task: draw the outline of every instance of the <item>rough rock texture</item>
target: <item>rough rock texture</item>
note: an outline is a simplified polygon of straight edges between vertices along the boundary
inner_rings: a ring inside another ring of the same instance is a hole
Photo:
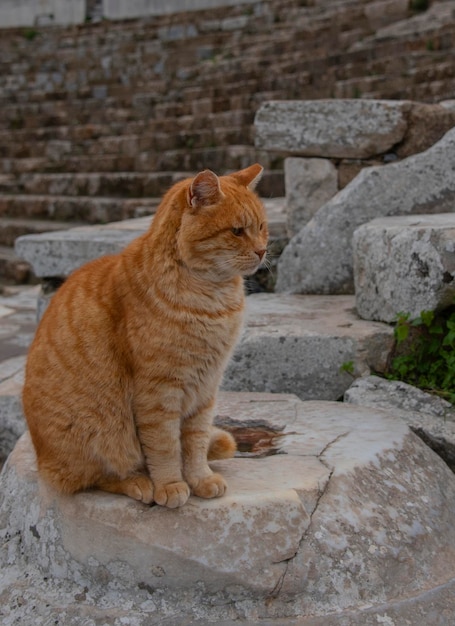
[[[215,464],[226,474],[230,487],[226,496],[211,502],[192,497],[182,509],[170,510],[142,505],[124,497],[92,492],[70,497],[59,497],[37,478],[33,449],[25,434],[10,457],[1,476],[0,534],[4,547],[0,555],[2,567],[0,612],[3,624],[45,625],[54,622],[82,626],[101,624],[143,626],[205,624],[245,624],[321,626],[367,626],[374,624],[406,624],[445,625],[455,606],[455,525],[455,478],[446,465],[390,412],[338,403],[302,402],[293,396],[246,394],[222,394],[218,408],[219,420],[236,431],[245,442],[255,442],[247,456]]]
[[[247,298],[247,320],[243,335],[226,370],[223,385],[225,389],[233,391],[257,391],[281,393],[287,392],[296,394],[302,399],[337,400],[351,384],[353,376],[366,375],[372,369],[377,372],[383,372],[394,343],[393,328],[385,324],[360,320],[355,311],[355,301],[353,296],[288,296],[273,294],[255,294]]]
[[[335,166],[329,159],[308,158],[288,157],[284,163],[286,199],[287,227],[287,234],[292,237],[309,221],[320,207],[333,197],[338,190],[338,174]]]
[[[255,120],[256,134],[256,146],[263,149],[281,151],[304,156],[334,158],[368,158],[386,152],[403,139],[407,128],[406,114],[411,105],[406,101],[345,100],[328,100],[306,101],[302,100],[272,101],[263,103],[256,114]]]
[[[366,168],[348,185],[318,211],[312,220],[293,238],[285,249],[278,264],[276,291],[298,293],[353,293],[352,235],[357,227],[377,217],[408,214],[451,212],[455,210],[455,180],[453,173],[455,166],[455,129],[451,129],[439,142],[426,151],[398,162],[378,167]]]
[[[355,380],[344,396],[344,401],[350,403],[358,405],[384,409],[403,419],[417,435],[421,437],[429,446],[443,458],[453,471],[455,471],[455,407],[450,403],[436,396],[427,393],[403,382],[386,380],[376,376],[368,376]]]
[[[401,20],[378,29],[375,34],[355,43],[352,48],[355,50],[366,48],[373,42],[377,45],[384,42],[389,41],[398,36],[406,34],[414,37],[418,34],[429,34],[435,31],[441,25],[447,24],[447,21],[453,17],[453,3],[449,0],[431,3],[427,11],[420,12],[410,18]]]
[[[443,137],[443,135],[455,125],[455,112],[448,107],[413,102],[407,117],[408,128],[403,141],[395,147],[394,151],[398,157],[404,158],[426,150]]]
[[[441,310],[453,303],[455,298],[455,212],[446,214],[378,218],[359,227],[355,232],[353,238],[354,278],[357,313],[364,319],[392,322],[400,311],[409,313],[411,318],[416,318],[424,310]]]
[[[25,419],[23,413],[20,395],[22,390],[25,361],[25,356],[19,356],[2,362],[0,376],[0,465],[12,451],[17,440],[23,433],[25,429]]]
[[[144,217],[105,225],[76,227],[68,230],[19,237],[16,241],[15,248],[17,255],[26,260],[30,263],[36,276],[41,277],[55,277],[66,276],[83,264],[105,254],[112,254],[120,251],[131,241],[145,232],[151,223],[152,217]]]

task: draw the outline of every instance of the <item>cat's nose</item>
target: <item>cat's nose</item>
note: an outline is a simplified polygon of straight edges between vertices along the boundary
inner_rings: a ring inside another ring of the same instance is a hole
[[[259,250],[255,250],[255,252],[259,258],[261,260],[262,260],[266,253],[266,249],[263,249]]]

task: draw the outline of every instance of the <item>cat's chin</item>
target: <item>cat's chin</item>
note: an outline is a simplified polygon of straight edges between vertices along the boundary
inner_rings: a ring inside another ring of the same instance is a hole
[[[259,262],[261,263],[256,263],[247,268],[243,271],[243,275],[245,276],[250,275],[248,276],[255,274],[260,268],[264,266],[263,262]]]

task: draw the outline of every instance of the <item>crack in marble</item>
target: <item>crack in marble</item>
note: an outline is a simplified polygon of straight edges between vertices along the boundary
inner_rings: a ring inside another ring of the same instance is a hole
[[[310,520],[299,541],[299,544],[293,556],[286,558],[278,563],[285,563],[285,568],[278,578],[274,587],[268,595],[265,603],[270,603],[279,596],[289,569],[289,565],[299,552],[313,525],[313,519],[321,500],[328,490],[335,468],[331,466],[322,458],[329,448],[348,435],[349,431],[342,433],[326,444],[320,453],[316,456],[321,463],[328,469],[330,473],[324,486],[318,494],[315,505],[309,516]]]

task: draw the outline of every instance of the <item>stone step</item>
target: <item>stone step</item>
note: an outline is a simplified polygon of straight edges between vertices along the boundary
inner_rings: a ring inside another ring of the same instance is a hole
[[[6,602],[2,610],[10,622],[42,624],[54,621],[56,612],[77,625],[81,614],[118,626],[126,620],[151,626],[220,623],[317,626],[372,625],[385,615],[392,624],[418,623],[433,626],[443,623],[433,616],[452,615],[455,610],[455,478],[447,466],[393,412],[334,402],[304,402],[292,395],[220,393],[216,420],[237,435],[241,452],[236,458],[212,463],[226,478],[229,490],[221,499],[205,500],[192,496],[183,508],[173,510],[140,504],[128,498],[95,491],[60,497],[38,477],[34,452],[28,432],[19,440],[0,477],[0,535],[4,548],[0,553],[4,594],[12,598],[23,592],[23,570],[27,571],[27,602]]]
[[[39,281],[34,274],[30,264],[16,254],[14,250],[15,240],[19,237],[32,234],[38,234],[46,232],[61,231],[76,226],[77,222],[69,222],[41,219],[37,219],[0,217],[0,290],[6,285],[17,285],[34,284]]]
[[[61,231],[77,225],[76,223],[51,220],[0,217],[0,246],[13,248],[16,238],[24,235],[44,233],[51,231]],[[83,226],[82,223],[78,225]]]
[[[132,157],[117,155],[98,155],[98,157],[78,156],[68,156],[65,158],[59,158],[56,153],[54,158],[43,157],[27,158],[5,159],[0,159],[0,173],[19,175],[24,173],[37,172],[90,172],[135,171],[135,159]]]
[[[96,196],[130,198],[151,198],[160,197],[176,182],[192,175],[188,172],[154,172],[150,173],[126,172],[101,172],[73,173],[27,173],[16,178],[11,177],[5,179],[4,187],[11,192],[12,187],[17,193],[37,195],[78,196]],[[15,188],[10,178],[14,178]]]
[[[54,146],[55,150],[50,157],[18,158],[0,158],[0,176],[19,176],[32,173],[105,173],[120,172],[139,173],[162,172],[193,172],[208,168],[220,173],[241,169],[258,161],[267,169],[263,177],[264,181],[270,173],[273,178],[276,170],[282,170],[282,158],[269,155],[266,151],[255,149],[253,145],[237,144],[227,144],[217,147],[168,149],[163,151],[145,150],[132,156],[121,154],[101,154],[97,155],[87,154],[75,155],[68,152],[64,146]],[[273,196],[284,195],[283,182],[273,189]]]
[[[66,127],[57,127],[54,133],[43,133],[41,128],[18,132],[13,130],[1,132],[4,137],[0,150],[0,158],[34,158],[44,155],[50,159],[71,154],[86,154],[121,155],[130,156],[146,150],[157,150],[185,148],[189,149],[220,145],[241,143],[247,141],[251,143],[250,136],[254,113],[250,112],[235,111],[231,112],[210,113],[203,116],[187,115],[176,118],[163,118],[151,123],[130,122],[129,126],[134,127],[135,133],[128,132],[124,127],[116,133],[110,129],[108,133],[101,135],[92,134],[86,137],[81,133],[68,132],[67,136],[62,132]],[[43,134],[48,135],[43,138],[35,139],[34,135],[42,136]],[[52,139],[52,135],[59,137]]]
[[[386,324],[361,320],[355,311],[355,296],[311,296],[257,293],[247,297],[247,315],[244,332],[225,373],[223,381],[223,388],[230,391],[241,391],[245,390],[278,393],[294,393],[302,399],[339,400],[352,383],[353,379],[371,372],[385,372],[394,344],[393,328]]]
[[[159,202],[159,198],[109,198],[86,196],[30,195],[19,194],[15,195],[7,194],[0,194],[0,216],[4,217],[46,219],[61,221],[95,223],[105,223],[115,220],[121,220],[140,215],[153,214]]]
[[[14,248],[10,246],[0,245],[0,288],[3,289],[7,285],[24,285],[29,283],[33,284],[38,282],[31,269],[30,264],[26,262],[14,253]]]

